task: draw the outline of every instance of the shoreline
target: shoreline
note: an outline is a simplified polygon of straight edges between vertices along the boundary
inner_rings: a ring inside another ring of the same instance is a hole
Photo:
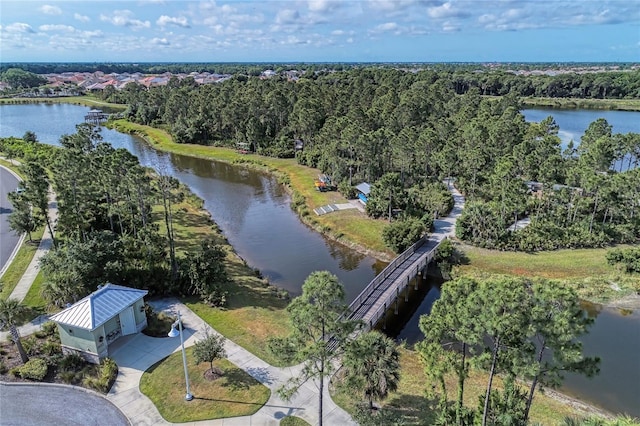
[[[302,223],[329,240],[335,241],[363,255],[372,257],[379,261],[388,262],[392,261],[396,255],[374,250],[366,246],[342,237],[340,230],[334,230],[316,221],[311,214],[304,214],[302,210],[312,211],[313,206],[309,204],[307,198],[300,194],[290,181],[290,176],[286,171],[274,166],[267,164],[261,160],[270,160],[271,158],[252,154],[251,158],[238,159],[233,149],[229,148],[194,145],[183,145],[188,148],[228,150],[228,158],[222,158],[210,150],[207,154],[187,153],[172,147],[173,141],[164,142],[160,140],[155,140],[153,136],[139,130],[131,129],[124,129],[115,123],[108,126],[120,132],[134,135],[141,138],[152,148],[160,151],[173,153],[211,161],[217,161],[233,165],[246,167],[271,174],[285,189],[291,199],[290,206]],[[640,309],[640,295],[626,293],[605,302],[583,296],[580,297],[588,302],[612,308]],[[304,197],[303,209],[296,207],[293,200],[298,195]],[[467,245],[456,238],[458,242],[465,246]],[[163,130],[145,126],[158,131]],[[135,123],[129,123],[138,126],[142,126]]]

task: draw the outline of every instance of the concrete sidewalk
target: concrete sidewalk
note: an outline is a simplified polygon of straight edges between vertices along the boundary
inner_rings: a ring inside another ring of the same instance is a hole
[[[16,286],[8,298],[12,299],[16,299],[20,302],[23,301],[32,285],[39,272],[39,264],[40,260],[51,248],[53,244],[53,239],[48,227],[45,224],[45,231],[38,247],[30,263]],[[49,188],[49,195],[48,214],[51,225],[54,230],[57,222],[58,214],[57,204],[55,194],[51,188]]]
[[[118,376],[107,398],[117,406],[129,419],[133,425],[168,425],[151,401],[139,391],[139,384],[142,374],[153,364],[172,353],[180,350],[180,338],[152,338],[140,333],[122,338],[110,350],[109,356],[115,360],[119,367]],[[318,424],[318,387],[313,383],[305,383],[291,401],[284,401],[276,394],[276,389],[290,378],[296,376],[301,369],[300,365],[287,368],[273,367],[233,342],[226,340],[227,359],[242,369],[271,390],[271,397],[264,406],[253,415],[249,416],[196,422],[189,424],[226,426],[233,425],[278,425],[281,419],[290,414],[303,418],[312,425]],[[150,303],[156,311],[163,311],[175,314],[180,311],[184,327],[185,347],[190,346],[204,337],[207,330],[211,333],[217,333],[192,311],[175,299],[166,299],[161,301]],[[324,394],[323,420],[326,425],[355,425],[351,417],[331,400],[326,384]]]

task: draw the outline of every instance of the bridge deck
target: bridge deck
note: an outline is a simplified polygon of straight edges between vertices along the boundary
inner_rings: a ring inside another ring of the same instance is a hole
[[[371,281],[349,306],[349,318],[364,321],[366,330],[372,328],[378,321],[415,276],[434,259],[437,248],[443,240],[453,235],[456,221],[461,213],[464,206],[464,198],[453,185],[450,180],[445,181],[454,199],[454,206],[448,217],[434,220],[434,231],[428,238],[424,237],[391,262],[382,272]]]
[[[434,258],[436,249],[444,238],[442,235],[431,235],[433,237],[421,242],[412,253],[407,253],[406,258],[394,265],[381,280],[373,285],[370,291],[365,295],[361,294],[350,307],[351,311],[349,318],[364,321],[366,328],[371,328],[377,322],[414,277]],[[383,276],[384,270],[379,277]]]

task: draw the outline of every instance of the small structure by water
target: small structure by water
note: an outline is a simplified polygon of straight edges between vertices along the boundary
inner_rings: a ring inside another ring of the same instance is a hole
[[[366,204],[368,200],[368,197],[370,193],[370,184],[365,182],[356,186],[357,194],[358,192],[358,197],[363,204]]]
[[[108,117],[108,114],[103,112],[102,110],[96,109],[91,109],[85,117],[85,122],[91,123],[94,124],[99,124],[105,121],[107,121]]]

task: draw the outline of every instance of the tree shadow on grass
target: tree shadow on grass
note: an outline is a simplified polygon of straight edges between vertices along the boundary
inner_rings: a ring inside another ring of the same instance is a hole
[[[405,425],[423,425],[434,424],[436,418],[436,414],[431,407],[437,406],[437,401],[429,399],[423,396],[403,394],[398,394],[387,400],[385,404],[384,409],[394,413],[394,417],[403,421]]]
[[[223,387],[231,389],[233,391],[247,390],[259,383],[252,377],[242,370],[238,368],[232,368],[225,371],[224,374],[225,382],[221,384]]]

